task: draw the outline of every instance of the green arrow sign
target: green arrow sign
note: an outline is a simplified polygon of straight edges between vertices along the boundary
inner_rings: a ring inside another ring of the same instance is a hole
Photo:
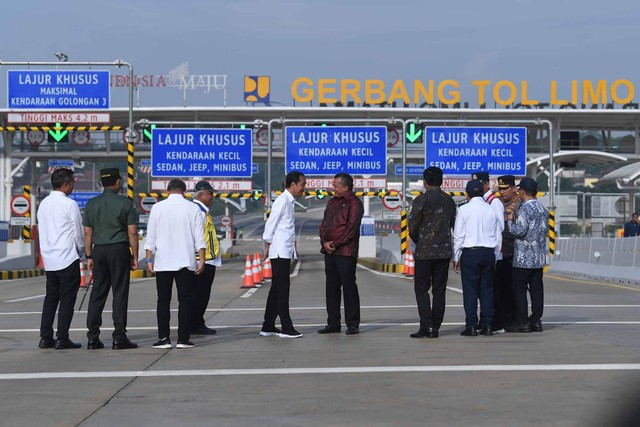
[[[152,133],[154,128],[155,130],[156,126],[155,124],[152,124],[150,125],[151,131],[147,130],[148,129],[143,129],[144,135],[150,140],[152,140]]]
[[[49,130],[49,134],[58,142],[66,135],[67,135],[68,131],[66,130],[60,130],[62,129],[60,123],[56,123],[56,125],[53,130]]]
[[[406,137],[410,143],[415,143],[422,134],[422,130],[418,129],[416,133],[416,124],[414,123],[410,123],[408,132],[406,132]]]

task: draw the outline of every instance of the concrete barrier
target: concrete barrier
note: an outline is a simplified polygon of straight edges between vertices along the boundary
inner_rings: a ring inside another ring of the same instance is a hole
[[[603,280],[609,280],[623,283],[640,285],[640,237],[624,238],[585,238],[574,237],[556,239],[556,253],[548,270],[553,273]]]

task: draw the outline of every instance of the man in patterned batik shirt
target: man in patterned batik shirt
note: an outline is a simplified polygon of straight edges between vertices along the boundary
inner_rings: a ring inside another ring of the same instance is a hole
[[[513,332],[542,332],[541,318],[543,313],[544,302],[543,281],[543,270],[546,260],[546,240],[548,225],[549,213],[536,198],[537,190],[537,184],[534,179],[526,177],[519,182],[519,196],[522,204],[516,215],[509,215],[507,224],[510,232],[514,237],[513,272],[513,286],[516,316],[516,323],[506,331]],[[531,316],[528,316],[527,290],[528,288],[531,300]]]

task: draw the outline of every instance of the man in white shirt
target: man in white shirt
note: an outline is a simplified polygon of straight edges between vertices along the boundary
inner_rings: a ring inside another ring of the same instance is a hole
[[[213,198],[214,189],[210,183],[206,181],[200,181],[195,184],[193,198],[193,202],[199,207],[204,224],[204,237],[206,245],[205,266],[203,273],[196,276],[196,285],[191,299],[192,321],[191,327],[193,335],[214,335],[217,331],[206,326],[204,318],[211,294],[212,286],[214,280],[217,267],[221,267],[221,252],[213,220],[209,211]]]
[[[69,329],[73,314],[77,294],[80,284],[80,258],[84,253],[85,248],[81,214],[77,203],[68,197],[73,191],[75,182],[73,170],[61,168],[55,171],[51,177],[53,191],[40,203],[37,213],[41,254],[46,272],[46,294],[43,305],[40,332],[41,338],[39,348],[69,349],[82,347],[80,343],[75,343],[69,339]],[[57,309],[58,311],[57,339],[53,340],[53,325]]]
[[[272,266],[272,281],[267,300],[263,325],[260,332],[260,336],[272,336],[277,335],[284,338],[299,338],[303,335],[295,330],[289,312],[290,274],[291,259],[297,258],[295,243],[295,228],[294,205],[295,197],[303,194],[306,186],[306,178],[301,172],[293,171],[286,176],[285,184],[286,188],[278,198],[273,203],[270,215],[265,225],[263,236],[265,244],[265,250],[263,254],[263,259],[269,258]],[[282,331],[275,326],[276,317],[280,317]]]
[[[147,231],[147,240],[145,245],[147,270],[156,274],[156,283],[158,295],[157,312],[159,340],[152,347],[166,349],[172,348],[170,337],[170,305],[173,282],[175,278],[179,302],[178,315],[178,339],[176,348],[191,348],[195,346],[190,340],[191,328],[191,298],[196,281],[195,275],[201,274],[205,266],[205,255],[204,224],[200,209],[193,203],[185,199],[186,185],[181,179],[171,179],[167,188],[169,194],[168,198],[154,205],[150,213]],[[199,261],[196,261],[196,252],[199,256]]]
[[[472,180],[467,183],[466,188],[468,203],[459,208],[456,218],[453,237],[454,243],[454,271],[461,272],[464,308],[466,317],[465,322],[466,327],[460,335],[467,336],[478,336],[477,326],[478,322],[477,309],[477,303],[479,297],[482,314],[481,335],[493,335],[492,324],[494,314],[493,291],[493,277],[495,269],[495,260],[501,249],[501,233],[504,223],[495,213],[491,206],[482,199],[483,191],[482,183],[478,180]]]
[[[481,171],[472,174],[472,180],[481,180],[483,187],[483,198],[485,202],[489,203],[498,217],[503,223],[504,213],[504,205],[500,197],[495,194],[490,185],[490,176],[488,172]],[[501,259],[501,255],[498,253],[498,259]],[[504,224],[502,224],[502,229],[504,229]]]

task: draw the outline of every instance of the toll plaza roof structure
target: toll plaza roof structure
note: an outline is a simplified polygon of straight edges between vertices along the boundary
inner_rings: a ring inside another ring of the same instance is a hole
[[[609,173],[598,180],[601,182],[610,182],[614,181],[618,183],[621,187],[631,186],[635,186],[640,188],[640,182],[635,182],[640,180],[640,162],[636,162],[631,164],[627,165]]]

